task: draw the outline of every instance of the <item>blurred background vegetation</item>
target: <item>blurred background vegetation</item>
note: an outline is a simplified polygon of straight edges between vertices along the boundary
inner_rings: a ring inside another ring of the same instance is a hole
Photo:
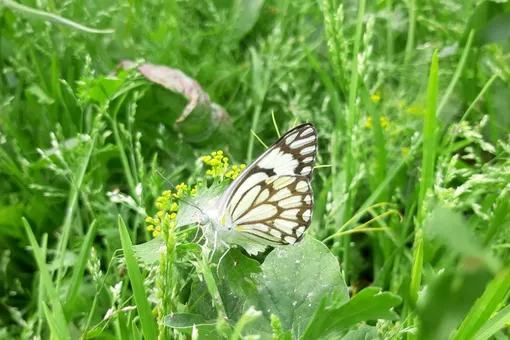
[[[154,170],[160,170],[172,183],[191,182],[204,172],[198,157],[221,148],[236,164],[250,162],[265,149],[249,131],[253,131],[269,146],[276,138],[271,112],[281,132],[291,128],[295,121],[315,123],[320,141],[318,164],[332,166],[315,169],[313,184],[317,206],[309,233],[326,244],[338,258],[352,294],[372,283],[403,297],[401,326],[419,316],[427,339],[440,339],[459,326],[473,304],[510,256],[510,109],[510,4],[506,1],[336,1],[216,0],[194,1],[20,1],[0,0],[0,330],[0,337],[28,338],[42,332],[40,277],[21,218],[25,217],[43,250],[60,295],[65,296],[72,283],[71,274],[86,235],[94,220],[97,231],[93,239],[93,256],[79,288],[80,294],[71,313],[76,332],[80,335],[97,291],[94,262],[112,285],[124,274],[116,267],[104,273],[120,244],[117,215],[126,220],[133,244],[153,239],[143,220],[156,212],[154,201],[168,186]],[[368,223],[385,231],[335,235],[352,216],[364,211],[347,229]],[[430,94],[429,72],[435,49],[439,64],[437,98]],[[508,300],[507,286],[502,286],[495,311],[504,307]],[[104,300],[91,318],[100,321],[110,304]],[[422,226],[430,225],[429,237],[422,240]],[[418,309],[415,304],[426,288],[428,294]],[[437,112],[437,126],[424,126]],[[391,334],[394,324],[387,324],[386,334]],[[129,60],[135,68],[121,68]],[[431,110],[431,97],[438,109]]]

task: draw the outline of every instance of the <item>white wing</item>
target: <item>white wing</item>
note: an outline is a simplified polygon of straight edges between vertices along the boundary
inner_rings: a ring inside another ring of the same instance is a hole
[[[292,244],[300,240],[304,232],[310,225],[313,208],[313,194],[310,184],[317,151],[317,136],[315,128],[312,124],[303,124],[289,131],[279,139],[258,158],[234,181],[220,198],[217,207],[220,212],[222,226],[229,232],[231,239],[244,239],[265,245]]]

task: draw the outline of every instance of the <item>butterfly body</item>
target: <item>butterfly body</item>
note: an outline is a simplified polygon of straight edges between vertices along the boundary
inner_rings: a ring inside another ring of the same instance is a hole
[[[281,137],[235,179],[210,210],[204,212],[203,220],[208,222],[211,227],[208,232],[217,242],[241,245],[248,253],[255,254],[270,246],[293,244],[299,241],[310,224],[313,208],[313,193],[310,183],[317,150],[317,137],[315,127],[311,124],[303,124],[291,130]]]

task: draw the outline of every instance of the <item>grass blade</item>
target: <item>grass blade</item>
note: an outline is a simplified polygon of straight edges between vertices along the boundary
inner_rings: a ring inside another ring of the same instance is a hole
[[[408,65],[412,57],[414,49],[415,32],[416,24],[416,0],[412,0],[408,2],[408,4],[409,26],[406,45],[405,50],[404,65]]]
[[[62,234],[57,247],[58,251],[55,261],[58,264],[56,284],[58,290],[63,277],[65,268],[64,263],[65,254],[72,226],[72,222],[78,199],[78,197],[89,162],[95,145],[95,137],[90,142],[77,171],[74,182],[72,184],[66,209],[66,213],[62,229],[63,229]]]
[[[52,338],[57,339],[61,339],[65,338],[63,334],[60,333],[60,329],[57,324],[57,322],[54,317],[52,313],[49,309],[47,305],[43,302],[42,306],[46,319],[48,325],[50,329],[51,335],[52,333]]]
[[[22,220],[24,227],[29,239],[29,242],[33,250],[35,259],[40,272],[41,277],[47,296],[48,296],[52,306],[52,316],[51,321],[55,328],[55,333],[59,334],[59,339],[70,339],[70,334],[67,325],[67,323],[60,300],[59,300],[57,291],[54,286],[52,281],[41,249],[38,244],[30,226],[27,220],[24,217]]]
[[[425,120],[423,128],[423,146],[421,178],[419,191],[418,204],[418,225],[421,225],[423,217],[424,209],[423,205],[428,191],[432,186],[434,179],[434,174],[436,147],[436,129],[437,121],[436,112],[438,92],[438,53],[436,49],[433,55],[431,64],[427,94],[427,104]]]
[[[37,336],[41,337],[42,328],[45,317],[44,316],[44,311],[43,307],[44,307],[45,294],[43,280],[39,278],[38,286],[37,307],[38,305],[37,311],[38,315],[37,330]],[[47,258],[47,241],[48,237],[47,234],[43,234],[41,242],[42,258],[46,264]]]
[[[451,95],[461,75],[464,70],[464,66],[467,60],[473,39],[474,35],[474,31],[472,30],[469,35],[460,60],[453,77],[448,86],[441,100],[438,108],[438,112],[442,112],[442,111]]]
[[[415,306],[418,300],[418,293],[420,288],[421,278],[423,267],[423,239],[420,231],[420,235],[418,237],[417,244],[415,247],[415,253],[412,272],[409,295],[411,305]]]
[[[488,339],[492,336],[498,331],[507,325],[510,321],[510,305],[508,305],[501,310],[494,316],[488,320],[475,336],[474,340],[483,340]]]
[[[132,246],[128,231],[126,226],[120,215],[118,217],[118,225],[121,242],[129,277],[132,287],[135,301],[140,319],[143,334],[146,339],[156,339],[158,335],[156,323],[152,315],[150,305],[147,299],[147,296],[139,268]]]
[[[359,79],[358,64],[358,55],[360,48],[362,38],[363,24],[363,17],[365,12],[366,0],[361,0],[359,3],[355,37],[351,65],[351,80],[349,88],[347,126],[345,140],[345,183],[347,195],[343,219],[344,221],[350,218],[352,211],[353,191],[349,189],[354,176],[355,166],[354,152],[352,143],[354,132],[354,127],[357,122],[358,118],[356,102]],[[345,251],[342,260],[344,271],[345,281],[349,282],[347,274],[349,271],[349,262],[348,251]],[[347,250],[351,241],[350,235],[345,235],[343,242],[343,247]],[[336,131],[338,135],[341,131]]]
[[[96,221],[93,221],[86,235],[79,253],[73,272],[70,287],[66,299],[66,303],[64,307],[67,315],[72,314],[74,305],[78,297],[79,290],[81,283],[83,280],[84,273],[89,254],[96,234]]]
[[[468,314],[452,339],[452,340],[469,339],[473,338],[496,310],[501,302],[504,301],[504,298],[510,288],[510,268],[506,268],[498,273],[488,286],[484,293],[471,308]]]
[[[113,29],[96,29],[85,26],[70,20],[54,14],[39,10],[34,9],[30,7],[22,5],[16,2],[9,0],[3,0],[2,2],[5,6],[17,11],[17,13],[21,14],[25,16],[30,17],[41,18],[41,19],[71,27],[75,29],[94,34],[111,34],[116,31]]]

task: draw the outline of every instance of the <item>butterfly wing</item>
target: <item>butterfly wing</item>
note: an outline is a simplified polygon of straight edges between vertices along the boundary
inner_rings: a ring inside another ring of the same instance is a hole
[[[313,194],[310,184],[317,151],[317,136],[315,128],[312,124],[304,124],[294,128],[281,137],[247,168],[230,186],[218,201],[218,211],[222,212],[221,222],[222,226],[231,231],[229,238],[244,239],[266,245],[292,244],[300,240],[304,232],[310,225],[313,208]]]

